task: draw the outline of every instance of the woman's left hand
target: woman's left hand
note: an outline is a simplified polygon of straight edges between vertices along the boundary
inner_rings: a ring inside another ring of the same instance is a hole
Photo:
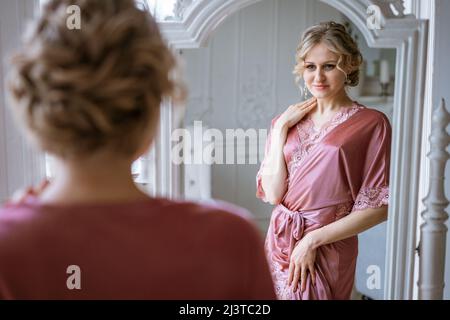
[[[308,234],[303,238],[297,242],[294,249],[291,254],[290,261],[289,270],[288,285],[294,284],[294,291],[297,291],[299,280],[301,285],[301,291],[303,292],[306,288],[307,271],[311,276],[312,283],[315,285],[316,278],[315,269],[316,249],[313,247],[311,239]]]
[[[22,189],[16,191],[13,195],[5,204],[6,205],[16,205],[24,203],[29,196],[39,196],[47,187],[50,183],[49,179],[44,179],[40,184],[36,186],[32,186]]]

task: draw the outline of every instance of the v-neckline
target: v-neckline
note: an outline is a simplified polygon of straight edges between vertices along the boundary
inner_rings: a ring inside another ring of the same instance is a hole
[[[339,111],[328,121],[321,127],[319,131],[315,131],[314,124],[310,117],[304,118],[296,125],[298,144],[291,156],[291,159],[288,164],[288,181],[290,184],[290,179],[289,177],[293,175],[296,169],[304,159],[311,151],[314,148],[318,145],[320,141],[338,126],[345,122],[360,110],[366,108],[355,101],[351,107],[343,108]]]
[[[311,129],[316,133],[319,133],[325,129],[334,122],[337,117],[354,108],[358,105],[357,104],[354,100],[352,104],[350,107],[348,107],[342,108],[338,111],[328,120],[324,122],[320,128],[316,127],[316,126],[310,115],[305,119],[310,122]]]

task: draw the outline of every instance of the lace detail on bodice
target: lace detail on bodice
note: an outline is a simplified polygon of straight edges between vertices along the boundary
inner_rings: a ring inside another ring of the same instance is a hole
[[[356,103],[351,107],[347,108],[335,114],[331,120],[324,125],[320,130],[315,130],[313,121],[309,118],[307,118],[299,122],[296,126],[299,142],[298,140],[298,145],[293,152],[292,156],[288,164],[288,182],[305,158],[309,153],[312,147],[322,140],[327,134],[337,126],[345,121],[358,111],[364,107]]]
[[[377,208],[383,205],[388,205],[389,197],[389,186],[382,186],[384,187],[366,188],[361,189],[356,198],[354,206],[352,211],[362,210],[369,208]]]

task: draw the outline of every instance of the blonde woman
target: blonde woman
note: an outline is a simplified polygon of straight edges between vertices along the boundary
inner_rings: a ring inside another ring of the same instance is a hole
[[[155,135],[158,124],[160,102],[165,97],[182,99],[182,87],[170,77],[176,65],[174,57],[162,39],[156,23],[149,14],[138,9],[134,0],[51,0],[47,4],[42,15],[35,24],[26,44],[14,57],[11,88],[14,101],[12,108],[18,120],[34,144],[55,157],[57,168],[54,180],[37,195],[0,209],[0,299],[275,299],[273,285],[259,232],[235,209],[221,205],[215,207],[148,197],[135,186],[131,173],[131,163],[148,149]],[[71,5],[79,5],[83,21],[80,30],[70,30],[66,28],[67,8]]]
[[[266,250],[279,299],[349,299],[352,291],[358,249],[357,234],[386,220],[389,189],[389,175],[391,128],[385,115],[351,100],[346,93],[346,86],[357,86],[359,69],[362,59],[359,49],[342,24],[329,21],[312,27],[305,31],[296,53],[296,65],[294,71],[298,78],[302,78],[313,97],[307,101],[293,105],[273,120],[266,146],[266,154],[257,177],[257,197],[276,206],[273,210],[266,240]]]

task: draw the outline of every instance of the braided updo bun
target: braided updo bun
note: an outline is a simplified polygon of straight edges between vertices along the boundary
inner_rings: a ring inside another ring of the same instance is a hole
[[[127,155],[135,153],[139,148],[145,136],[158,125],[160,104],[163,98],[170,97],[180,100],[184,98],[184,86],[173,79],[173,71],[176,67],[176,61],[163,39],[156,23],[150,14],[139,9],[133,0],[51,0],[46,5],[41,16],[31,27],[22,49],[12,57],[12,71],[9,84],[13,100],[12,108],[19,121],[43,150],[64,157],[86,155],[105,148]],[[79,6],[81,14],[81,28],[70,30],[67,25],[67,8],[72,5]]]

